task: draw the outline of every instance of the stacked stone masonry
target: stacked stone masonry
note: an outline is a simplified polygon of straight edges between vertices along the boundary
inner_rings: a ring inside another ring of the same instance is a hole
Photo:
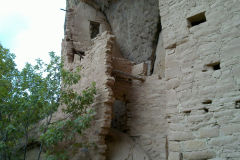
[[[74,54],[74,60],[71,64],[67,62],[68,57],[67,52],[68,48],[67,41],[63,40],[63,53],[62,57],[64,58],[66,62],[64,66],[70,70],[74,70],[79,67],[81,67],[80,75],[82,77],[78,84],[74,85],[73,89],[81,94],[81,91],[87,87],[91,86],[91,82],[96,82],[97,93],[95,102],[92,106],[97,114],[96,114],[93,122],[91,125],[92,127],[87,130],[86,133],[88,141],[97,145],[97,148],[90,148],[87,153],[83,153],[81,149],[79,150],[79,154],[73,155],[72,159],[85,159],[100,160],[105,159],[107,147],[105,141],[105,137],[108,133],[111,126],[112,105],[114,101],[113,93],[112,89],[114,82],[114,78],[110,75],[112,70],[111,57],[112,50],[114,38],[110,33],[104,32],[101,36],[97,37],[92,43],[92,44],[86,52],[84,58],[80,60],[80,56]],[[91,156],[94,155],[94,157]]]
[[[67,0],[67,7],[65,27],[65,36],[62,46],[62,53],[66,67],[71,70],[82,65],[81,73],[82,77],[81,82],[74,88],[80,91],[89,85],[93,81],[97,82],[98,95],[93,107],[96,108],[97,112],[93,125],[89,130],[89,140],[96,140],[97,148],[89,150],[89,154],[83,158],[81,149],[76,159],[111,160],[139,159],[160,160],[240,160],[240,45],[240,0],[234,0],[139,0]],[[90,21],[100,23],[99,35],[91,40]],[[120,129],[110,124],[118,117],[117,121],[124,117]],[[84,52],[84,56],[80,58],[73,51]],[[117,107],[113,106],[116,99],[119,103]],[[125,107],[121,110],[113,111],[118,107]],[[148,74],[152,66],[152,74]],[[161,22],[159,27],[159,16]]]
[[[166,110],[168,126],[169,154],[169,159],[193,159],[240,159],[240,123],[239,119],[240,115],[240,110],[235,108],[235,103],[240,97],[240,73],[240,51],[240,1],[234,0],[230,1],[218,0],[195,1],[191,0],[185,1],[176,1],[160,0],[159,5],[163,31],[162,31],[164,43],[164,47],[166,50],[165,68],[166,94],[167,101]],[[204,12],[206,17],[206,21],[198,25],[191,27],[186,19],[202,12]],[[208,64],[220,64],[219,68],[215,69]]]

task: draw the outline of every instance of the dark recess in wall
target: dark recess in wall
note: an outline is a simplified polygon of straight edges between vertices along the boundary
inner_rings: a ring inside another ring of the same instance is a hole
[[[76,54],[80,56],[80,61],[83,57],[84,55],[85,57],[85,52],[83,51],[79,51],[73,48],[72,50],[73,54],[73,60],[75,55]]]
[[[121,100],[115,100],[114,104],[113,105],[113,117],[111,125],[113,125],[110,127],[117,129],[119,131],[123,132],[127,132],[127,124],[126,126],[127,120],[127,106],[125,101]]]
[[[221,69],[219,60],[218,62],[211,63],[206,65],[208,67],[212,68],[213,70],[217,70]]]
[[[189,27],[192,27],[200,24],[206,22],[205,12],[204,12],[197,14],[191,17],[187,18],[189,25]]]
[[[99,34],[100,30],[100,23],[92,21],[90,21],[90,36],[92,40],[94,38]]]
[[[156,53],[159,37],[159,36],[162,30],[161,19],[161,18],[159,15],[158,17],[157,30],[154,37],[153,46],[152,45],[153,49],[153,52],[151,58],[151,63],[152,61],[151,66],[150,75],[152,75],[154,70],[154,66],[156,58]]]
[[[240,100],[239,100],[235,102],[235,109],[240,109]]]
[[[203,104],[212,104],[212,100],[206,100],[201,103]]]

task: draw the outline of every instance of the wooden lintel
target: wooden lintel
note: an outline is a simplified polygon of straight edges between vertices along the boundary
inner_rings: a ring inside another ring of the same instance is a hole
[[[112,73],[117,76],[121,77],[135,80],[139,80],[143,82],[145,81],[145,78],[141,76],[138,76],[132,75],[128,73],[118,70],[113,70]]]

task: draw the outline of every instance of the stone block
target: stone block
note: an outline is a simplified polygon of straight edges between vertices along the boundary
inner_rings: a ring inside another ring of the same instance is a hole
[[[186,160],[202,160],[214,158],[216,157],[216,153],[213,151],[207,150],[209,151],[205,150],[207,151],[200,151],[188,152],[184,152],[183,155],[183,159]]]
[[[192,115],[188,117],[188,121],[191,122],[195,123],[196,122],[208,121],[212,116],[212,114],[204,114],[206,115],[202,114],[204,115]]]
[[[178,77],[178,76],[181,72],[179,66],[174,67],[176,68],[171,67],[171,69],[169,68],[167,68],[165,73],[166,79],[170,79]]]
[[[234,58],[235,58],[240,56],[239,51],[240,47],[239,42],[240,44],[240,38],[237,38],[233,39],[226,44],[223,48],[223,56],[222,54],[223,58],[229,59]]]
[[[168,160],[180,160],[180,153],[176,152],[170,152],[169,155]]]
[[[234,112],[233,110],[221,110],[223,111],[215,112],[214,115],[215,118],[220,118],[224,116],[233,116]],[[229,97],[228,99],[226,99],[228,102]]]
[[[167,49],[166,51],[167,55],[171,55],[171,54],[175,53],[175,48],[173,49]]]
[[[202,150],[207,148],[206,144],[206,140],[189,140],[191,141],[187,141],[183,142],[181,146],[182,146],[182,150],[185,151],[193,151]]]
[[[180,152],[180,143],[178,142],[173,141],[169,141],[169,145],[168,143],[169,147],[168,145],[169,148],[168,148],[170,152]]]
[[[140,75],[145,76],[147,73],[148,67],[146,63],[139,63],[141,64],[133,65],[132,68],[132,74],[138,76],[136,75]]]
[[[186,128],[184,124],[180,123],[175,123],[177,124],[174,123],[170,123],[169,125],[169,129],[172,131],[184,131]]]
[[[233,136],[220,136],[222,137],[212,138],[209,142],[209,144],[212,146],[223,146],[224,145],[233,143],[238,140],[237,137]]]
[[[179,112],[177,106],[177,105],[173,106],[168,106],[166,110],[166,113],[169,114],[177,114]]]
[[[171,80],[167,81],[166,86],[167,89],[173,89],[177,88],[180,84],[180,80],[177,78],[173,78],[175,79],[169,79]]]
[[[190,132],[181,132],[177,131],[175,132],[170,132],[169,135],[169,140],[172,140],[175,141],[173,140],[178,141],[189,140],[194,139],[194,135]]]
[[[199,131],[199,137],[202,138],[210,138],[219,136],[219,129],[218,128],[214,128],[209,127],[205,128],[201,128]]]
[[[170,90],[168,91],[167,92],[167,105],[172,106],[177,105],[179,103],[177,99],[176,92],[175,90]]]
[[[220,133],[223,135],[230,135],[236,133],[240,133],[240,124],[230,124],[225,126],[224,126],[220,129]]]

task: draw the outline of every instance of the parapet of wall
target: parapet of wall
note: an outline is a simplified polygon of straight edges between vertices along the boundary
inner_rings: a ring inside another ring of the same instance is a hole
[[[67,0],[67,9],[66,13],[65,30],[65,40],[67,41],[68,49],[68,63],[72,62],[74,58],[74,54],[75,54],[79,53],[84,54],[92,44],[91,38],[92,39],[96,37],[96,35],[97,35],[102,33],[106,31],[110,31],[110,26],[109,26],[105,17],[102,12],[94,8],[91,4],[82,2],[81,0],[75,1]]]
[[[158,26],[160,22],[159,15],[158,0],[67,0],[67,3],[70,8],[75,8],[73,7],[79,6],[79,3],[84,3],[94,7],[98,11],[98,15],[104,13],[108,22],[111,27],[113,33],[116,37],[116,42],[119,47],[123,57],[134,62],[139,63],[147,61],[153,61],[158,38],[159,30]],[[81,14],[83,16],[87,16],[89,15]],[[82,14],[82,11],[78,12]],[[100,9],[102,13],[99,12]]]
[[[181,1],[163,0],[159,1],[164,47],[166,50],[165,68],[166,86],[166,95],[167,101],[166,108],[167,120],[169,125],[168,134],[168,140],[169,160],[179,160],[184,159],[188,160],[211,159],[226,159],[237,160],[240,156],[240,111],[238,105],[240,97],[240,69],[240,22],[240,1],[236,0],[206,0],[202,1],[196,0],[185,0]]]
[[[81,2],[79,2],[79,3],[74,10],[73,24],[72,33],[72,38],[74,42],[74,47],[78,50],[86,50],[89,45],[89,43],[91,39],[91,34],[90,27],[91,29],[90,23],[92,22],[99,23],[99,34],[103,33],[105,31],[109,31],[109,26],[106,19],[102,12],[99,11],[94,8],[88,4]]]
[[[114,84],[114,79],[111,75],[112,67],[111,60],[114,37],[106,31],[104,33],[96,37],[92,42],[92,44],[89,49],[85,52],[85,56],[80,60],[80,57],[77,55],[74,56],[74,61],[71,63],[66,62],[64,65],[67,69],[73,70],[78,67],[82,67],[80,74],[82,78],[78,84],[73,86],[74,90],[80,93],[82,90],[91,85],[92,82],[96,82],[97,94],[95,102],[92,107],[97,112],[92,123],[91,128],[86,131],[87,135],[84,139],[89,141],[89,142],[93,143],[98,147],[89,148],[86,152],[86,148],[83,152],[82,148],[79,148],[79,152],[70,159],[83,159],[100,160],[105,159],[105,154],[107,147],[105,141],[105,136],[107,135],[111,125],[112,105],[114,101],[113,93],[112,88]],[[62,56],[66,61],[68,55],[67,52],[67,47],[69,47],[66,40],[64,40],[62,45],[63,49],[62,52]]]

